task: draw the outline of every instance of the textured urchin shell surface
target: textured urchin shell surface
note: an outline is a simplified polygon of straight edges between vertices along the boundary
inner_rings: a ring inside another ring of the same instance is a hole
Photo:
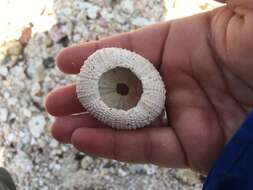
[[[92,115],[102,122],[114,128],[121,129],[134,129],[146,126],[156,119],[160,115],[164,108],[166,91],[161,77],[156,69],[148,60],[133,52],[119,48],[105,48],[97,51],[86,60],[79,74],[77,84],[77,95],[81,103],[87,110]]]

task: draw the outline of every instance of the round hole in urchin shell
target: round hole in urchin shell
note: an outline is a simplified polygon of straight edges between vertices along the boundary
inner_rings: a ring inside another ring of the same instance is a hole
[[[100,79],[98,84],[99,88],[99,93],[102,101],[109,107],[124,110],[126,111],[136,106],[138,103],[140,99],[143,92],[143,89],[141,81],[138,78],[132,71],[126,68],[122,67],[116,67],[116,68],[108,70],[107,72],[103,73]]]
[[[129,91],[129,88],[126,84],[122,83],[118,83],[116,87],[117,93],[123,96],[124,96],[128,95]]]

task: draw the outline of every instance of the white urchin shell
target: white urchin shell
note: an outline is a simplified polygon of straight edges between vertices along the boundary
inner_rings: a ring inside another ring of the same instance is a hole
[[[89,113],[102,122],[114,128],[121,129],[134,129],[146,126],[156,119],[160,115],[164,108],[166,91],[161,77],[156,69],[148,60],[133,52],[124,49],[116,48],[105,48],[97,51],[88,58],[85,62],[78,77],[77,88],[77,95],[82,105],[86,108]]]

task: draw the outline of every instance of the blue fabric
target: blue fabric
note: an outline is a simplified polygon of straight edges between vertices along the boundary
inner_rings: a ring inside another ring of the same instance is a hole
[[[253,110],[251,112],[231,140],[225,147],[219,159],[215,163],[213,167],[210,171],[206,180],[204,184],[203,190],[253,190]]]

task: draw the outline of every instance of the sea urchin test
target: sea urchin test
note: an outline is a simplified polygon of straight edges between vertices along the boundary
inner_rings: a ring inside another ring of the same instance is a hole
[[[145,58],[133,52],[119,48],[105,48],[97,51],[90,56],[84,63],[78,76],[77,87],[76,89],[78,98],[82,105],[88,112],[100,121],[114,128],[121,129],[134,129],[143,127],[150,124],[153,121],[160,115],[164,108],[166,91],[161,77],[155,67]]]

